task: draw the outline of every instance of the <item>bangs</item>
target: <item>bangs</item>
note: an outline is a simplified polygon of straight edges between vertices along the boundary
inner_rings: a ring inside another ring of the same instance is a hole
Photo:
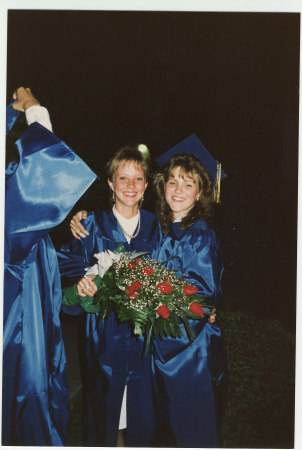
[[[130,163],[133,163],[136,169],[142,170],[144,173],[145,180],[147,180],[149,173],[149,168],[150,162],[149,158],[143,156],[137,149],[130,146],[126,146],[117,151],[109,162],[108,162],[106,167],[107,171],[107,176],[111,181],[114,174],[119,166],[123,167]]]
[[[196,176],[198,180],[198,186],[201,190],[203,188],[204,182],[203,184],[204,172],[206,171],[200,162],[193,155],[180,154],[173,157],[163,170],[164,182],[168,181],[174,171],[179,168],[179,176],[183,179],[187,177],[191,180],[196,183]]]
[[[184,167],[180,167],[179,175],[182,179],[186,178],[186,177],[191,179],[194,183],[195,182],[194,177],[194,175],[198,175],[196,171],[195,170],[191,170],[189,171],[185,168]]]
[[[135,169],[139,170],[143,170],[145,172],[144,168],[141,162],[141,161],[134,159],[123,159],[117,164],[116,169],[119,167],[123,168],[130,164],[133,164],[135,168]]]
[[[193,168],[192,167],[188,168],[183,166],[175,165],[174,167],[173,165],[167,174],[167,179],[166,181],[170,180],[168,179],[175,176],[175,172],[178,168],[179,170],[179,174],[178,174],[182,179],[189,178],[193,182],[195,183],[194,175],[195,177],[197,174],[199,185],[200,183],[200,178],[198,172]]]

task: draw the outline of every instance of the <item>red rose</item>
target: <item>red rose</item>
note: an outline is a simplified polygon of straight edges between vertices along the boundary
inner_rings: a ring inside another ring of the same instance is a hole
[[[165,319],[166,319],[170,316],[170,312],[167,306],[163,305],[162,305],[157,308],[157,314],[161,317]]]
[[[142,286],[139,280],[136,281],[130,285],[131,290],[134,290],[135,291],[141,288]]]
[[[166,277],[167,281],[171,281],[171,277],[168,275],[166,275]]]
[[[173,289],[170,283],[165,282],[161,282],[157,284],[157,287],[160,293],[163,294],[167,294],[171,293]]]
[[[124,291],[128,298],[131,299],[135,299],[138,295],[138,293],[137,292],[133,290],[131,286],[127,286]]]
[[[141,272],[144,274],[142,275],[150,276],[154,274],[154,269],[148,266],[143,266],[141,270]]]
[[[136,263],[134,261],[130,261],[127,266],[128,270],[135,270],[136,266]]]
[[[185,295],[189,296],[197,293],[198,292],[198,288],[197,288],[193,286],[187,285],[183,287],[183,291]]]
[[[192,302],[189,308],[190,311],[195,314],[201,317],[204,315],[204,311],[202,306],[198,303],[196,302]]]

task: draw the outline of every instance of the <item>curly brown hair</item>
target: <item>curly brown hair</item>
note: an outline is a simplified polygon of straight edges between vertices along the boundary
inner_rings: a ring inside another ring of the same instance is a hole
[[[128,162],[134,162],[136,165],[141,167],[144,172],[145,180],[147,182],[149,178],[150,174],[150,158],[145,156],[138,150],[136,145],[129,144],[122,147],[114,153],[113,157],[109,161],[106,166],[106,171],[108,179],[112,182],[114,174],[119,166]],[[115,202],[115,196],[112,192],[109,200],[111,207]],[[141,199],[138,206],[141,207],[142,203]]]
[[[173,220],[172,212],[165,199],[165,186],[170,177],[173,170],[180,167],[183,176],[187,175],[191,176],[196,175],[198,176],[199,188],[201,192],[200,198],[195,203],[193,207],[183,219],[181,223],[181,228],[186,229],[193,225],[198,219],[203,218],[209,221],[212,217],[214,204],[213,184],[211,176],[205,168],[195,156],[181,153],[172,158],[168,163],[159,170],[154,179],[154,185],[157,196],[157,201],[156,206],[158,217],[160,221],[163,234],[168,233]]]

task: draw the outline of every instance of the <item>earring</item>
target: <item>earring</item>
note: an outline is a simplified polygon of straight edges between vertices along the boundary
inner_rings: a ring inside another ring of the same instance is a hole
[[[199,198],[201,197],[197,196],[196,199],[196,201],[199,201]]]

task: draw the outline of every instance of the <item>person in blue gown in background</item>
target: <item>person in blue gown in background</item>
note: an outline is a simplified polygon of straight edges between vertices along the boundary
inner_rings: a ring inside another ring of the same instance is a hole
[[[53,133],[47,110],[35,99],[30,90],[19,87],[13,96],[14,102],[7,107],[7,134],[11,130],[20,112],[25,112],[29,126],[15,144],[19,153],[19,162],[9,162],[6,169],[4,269],[3,353],[2,418],[2,445],[61,446],[65,444],[68,416],[68,397],[65,355],[59,316],[62,298],[60,277],[56,252],[48,233],[63,221],[77,201],[97,177],[84,162],[62,141]]]
[[[223,265],[219,243],[214,231],[209,224],[214,206],[214,188],[217,172],[217,164],[194,133],[157,159],[161,169],[157,174],[154,181],[157,197],[157,211],[161,226],[161,237],[157,251],[152,254],[153,258],[166,263],[167,268],[175,270],[179,277],[183,276],[198,289],[199,294],[208,298],[209,304],[215,306],[220,302],[222,295],[221,283],[223,271]],[[182,331],[182,338],[153,337],[156,404],[158,431],[162,446],[183,447],[219,447],[218,413],[219,403],[218,392],[223,392],[226,376],[226,360],[220,330],[212,314],[208,321],[205,316],[198,320],[188,320],[197,338],[192,343],[185,330],[184,324],[180,324]],[[219,176],[223,178],[227,176],[221,170]]]
[[[99,321],[98,314],[86,313],[85,337],[86,359],[84,366],[84,389],[86,400],[86,422],[85,429],[87,446],[123,446],[126,442],[128,446],[152,446],[154,442],[155,428],[151,378],[151,355],[144,356],[144,340],[133,335],[128,324],[118,322],[114,312],[108,319]],[[107,165],[108,182],[112,196],[111,201],[113,207],[110,211],[80,213],[79,219],[84,218],[81,235],[74,233],[75,239],[64,245],[58,254],[63,282],[77,283],[79,297],[93,296],[97,288],[91,276],[83,277],[85,270],[96,263],[95,254],[109,250],[113,252],[120,251],[121,246],[128,252],[153,252],[158,242],[158,223],[155,215],[140,208],[147,183],[149,161],[135,148],[127,146],[118,151]],[[84,311],[80,305],[63,307],[66,313],[74,314]]]

